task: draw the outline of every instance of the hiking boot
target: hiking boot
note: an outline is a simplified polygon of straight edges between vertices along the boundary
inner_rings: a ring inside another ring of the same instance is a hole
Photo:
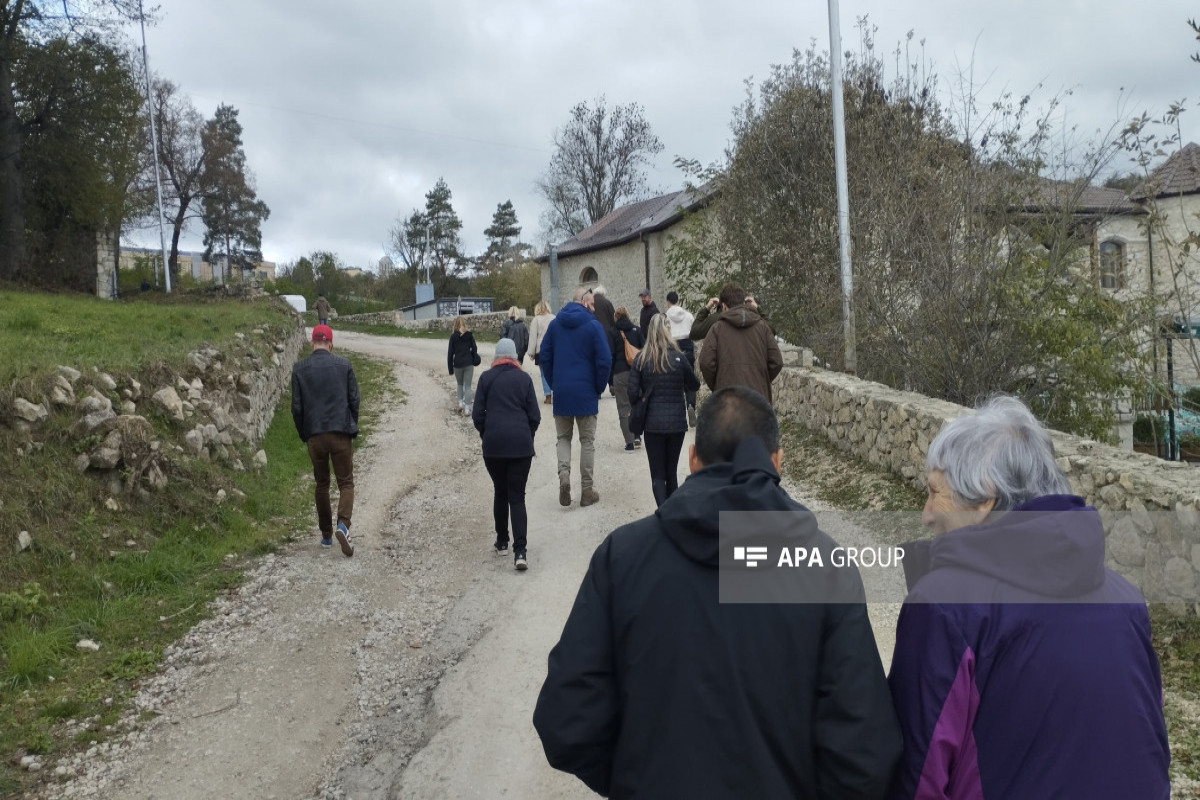
[[[347,557],[351,557],[354,553],[354,548],[351,541],[348,528],[344,522],[339,521],[337,528],[335,532],[335,536],[343,553]]]
[[[552,399],[552,395],[545,395],[544,402],[544,404],[552,405],[553,401]]]
[[[321,537],[321,548],[332,548],[332,537]]]
[[[632,442],[627,443],[624,448],[625,451],[630,453],[635,452],[636,448]]]
[[[509,545],[507,541],[500,541],[498,538],[494,544],[494,549],[497,555],[503,555],[507,553],[509,548]]]
[[[559,497],[560,505],[566,507],[570,506],[572,501],[570,485],[565,483],[560,485],[560,490]]]
[[[688,422],[690,427],[696,427],[697,423],[697,415],[695,406],[687,406],[687,414]]]
[[[583,507],[589,506],[598,502],[600,498],[598,493],[593,489],[588,488],[582,491],[580,506]]]
[[[642,447],[642,441],[640,437],[635,437],[634,442],[635,447],[640,448]]]
[[[519,571],[525,571],[528,566],[525,552],[519,551],[515,553],[514,564],[515,569]]]

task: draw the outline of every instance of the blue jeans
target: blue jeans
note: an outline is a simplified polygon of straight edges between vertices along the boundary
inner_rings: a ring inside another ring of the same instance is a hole
[[[552,390],[544,375],[544,371],[539,368],[544,394],[548,396],[552,395]]]

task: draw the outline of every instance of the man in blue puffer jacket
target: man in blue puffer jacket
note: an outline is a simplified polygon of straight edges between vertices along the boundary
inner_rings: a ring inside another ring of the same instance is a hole
[[[594,488],[594,447],[599,398],[607,386],[612,359],[604,330],[591,313],[581,302],[587,290],[578,289],[572,302],[567,304],[551,322],[543,338],[538,358],[544,377],[551,387],[557,440],[558,471],[560,488],[560,505],[571,505],[571,445],[574,427],[578,426],[580,442],[581,506],[590,506],[600,499]]]

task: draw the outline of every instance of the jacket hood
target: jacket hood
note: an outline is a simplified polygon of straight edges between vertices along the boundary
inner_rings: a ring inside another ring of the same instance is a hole
[[[1105,581],[1105,539],[1100,514],[1080,497],[1069,495],[1047,495],[1021,505],[992,522],[951,531],[929,542],[913,543],[919,550],[927,548],[929,573],[943,567],[953,567],[985,575],[1045,597],[1067,598],[1085,595],[1101,588]],[[924,575],[908,575],[910,587]],[[910,566],[906,555],[906,574]],[[918,557],[913,566],[925,559]]]
[[[672,338],[677,339],[687,338],[690,332],[691,326],[694,320],[694,316],[680,305],[673,305],[668,308],[665,313],[670,324]]]
[[[571,329],[575,329],[580,327],[595,319],[592,313],[580,303],[572,302],[565,305],[555,318],[558,322],[567,328]]]
[[[745,306],[739,306],[728,309],[721,313],[719,319],[723,320],[739,328],[747,328],[761,320],[761,316],[756,312]]]
[[[789,511],[804,510],[803,506],[791,499],[779,485],[780,477],[771,461],[765,445],[755,436],[740,443],[733,461],[705,467],[692,475],[656,512],[663,525],[666,537],[689,559],[714,567],[718,567],[720,511]]]

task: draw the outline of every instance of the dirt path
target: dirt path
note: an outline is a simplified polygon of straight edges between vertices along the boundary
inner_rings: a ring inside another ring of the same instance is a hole
[[[538,453],[529,479],[529,572],[521,573],[491,551],[490,484],[478,453],[478,438],[469,421],[453,415],[453,380],[445,374],[445,345],[440,341],[341,334],[337,347],[391,360],[408,401],[388,408],[370,444],[356,455],[355,558],[318,548],[314,526],[276,556],[266,556],[237,595],[219,602],[215,614],[168,651],[168,666],[138,696],[137,707],[157,715],[121,740],[66,764],[75,778],[46,795],[178,799],[187,798],[592,798],[579,781],[548,768],[530,720],[549,651],[557,639],[593,549],[611,529],[654,510],[645,456],[624,453],[612,398],[601,401],[595,482],[602,501],[586,509],[578,507],[578,472],[574,473],[574,505],[558,505],[553,426],[548,412],[536,437]],[[885,663],[890,659],[895,607],[872,608]],[[822,514],[822,525],[845,544],[865,544],[866,536],[833,514]],[[482,346],[485,367],[491,346]]]

